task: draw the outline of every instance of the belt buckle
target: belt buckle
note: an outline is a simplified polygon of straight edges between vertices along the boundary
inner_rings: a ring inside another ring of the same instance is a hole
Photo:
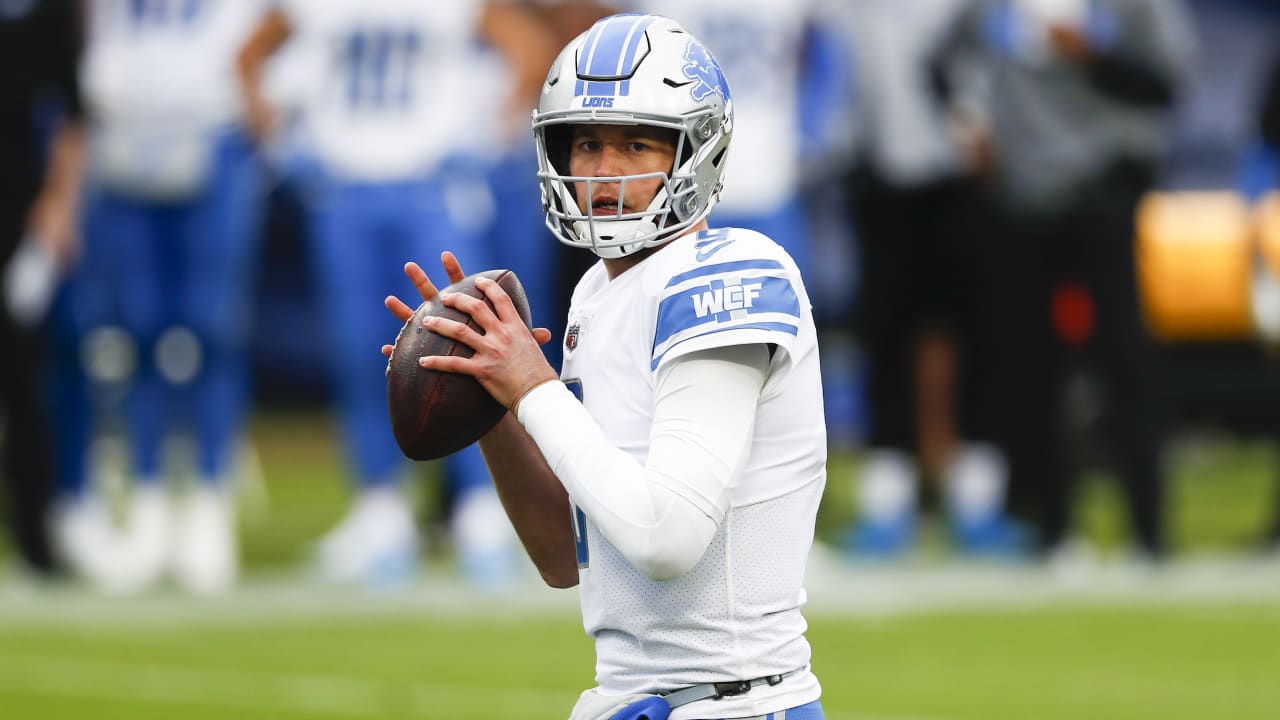
[[[730,697],[745,694],[750,691],[753,686],[751,681],[747,680],[740,680],[713,684],[716,694],[715,699],[726,697]]]

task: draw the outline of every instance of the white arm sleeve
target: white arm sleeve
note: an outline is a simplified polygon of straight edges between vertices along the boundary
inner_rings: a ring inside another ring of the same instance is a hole
[[[644,466],[608,441],[601,428],[563,384],[551,381],[534,389],[520,401],[517,415],[574,501],[608,539],[636,568],[654,580],[670,580],[687,572],[701,559],[728,509],[730,492],[748,455],[758,399],[767,377],[769,357],[766,345],[756,344],[707,349],[674,359],[659,370],[648,458]]]

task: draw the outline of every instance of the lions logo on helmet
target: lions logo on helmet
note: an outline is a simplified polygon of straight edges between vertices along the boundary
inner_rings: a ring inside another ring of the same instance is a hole
[[[723,98],[728,98],[728,91],[722,71],[714,58],[706,48],[699,43],[691,40],[688,45],[685,53],[686,65],[682,68],[686,77],[697,82],[691,87],[692,98],[696,101],[700,101],[706,98],[710,93],[717,93]]]
[[[617,258],[670,241],[704,220],[718,201],[733,127],[731,94],[717,60],[702,44],[675,21],[658,15],[624,14],[605,17],[565,47],[553,65],[532,122],[538,148],[539,176],[548,229],[564,244],[585,248],[604,258]],[[641,176],[578,178],[568,173],[569,140],[573,124],[642,125],[676,131],[675,163],[650,205],[641,211],[606,215],[584,213],[577,207],[572,184],[579,182],[625,183]]]

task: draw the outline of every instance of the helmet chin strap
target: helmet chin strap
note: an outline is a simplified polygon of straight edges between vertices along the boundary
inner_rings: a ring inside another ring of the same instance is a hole
[[[638,220],[598,222],[596,226],[597,232],[594,238],[592,234],[592,222],[588,220],[574,221],[573,226],[574,232],[584,243],[588,243],[591,251],[599,257],[606,259],[615,259],[627,256],[647,246],[644,241],[626,242],[622,244],[602,246],[598,245],[596,240],[607,238],[610,242],[619,235],[625,235],[634,238],[638,236],[655,236],[658,229],[651,219]],[[613,231],[603,237],[598,231],[601,225],[606,225]]]
[[[586,219],[575,221],[571,225],[576,236],[591,249],[594,254],[604,259],[614,259],[621,258],[648,247],[654,246],[666,241],[670,236],[659,237],[660,230],[655,221],[656,215],[636,220],[597,220]],[[657,212],[667,205],[668,189],[664,184],[647,207],[645,212]],[[628,239],[621,244],[601,247],[595,242],[603,235],[598,231],[603,227],[611,228],[612,232],[608,232],[605,237],[614,238],[624,234]],[[647,239],[631,241],[638,237]],[[593,237],[593,223],[596,231]]]

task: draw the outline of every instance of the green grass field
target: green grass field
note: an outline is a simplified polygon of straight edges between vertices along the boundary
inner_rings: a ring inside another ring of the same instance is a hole
[[[431,556],[421,583],[403,593],[373,594],[319,588],[298,570],[308,545],[341,515],[345,498],[342,471],[323,418],[273,416],[260,419],[253,432],[264,480],[246,492],[242,532],[246,569],[244,588],[223,599],[190,599],[166,589],[138,598],[98,598],[76,588],[39,588],[0,576],[0,718],[254,719],[327,718],[563,718],[579,692],[592,683],[592,650],[577,618],[576,593],[529,586],[505,597],[476,595],[458,583],[443,547]],[[1179,560],[1161,572],[1111,561],[1085,577],[1064,578],[1037,567],[962,565],[934,546],[902,568],[858,567],[824,553],[815,557],[810,592],[810,638],[830,720],[1267,719],[1280,717],[1280,558],[1246,557],[1240,553],[1264,528],[1276,459],[1266,447],[1218,441],[1182,445],[1173,455],[1171,527]],[[1086,533],[1106,553],[1122,547],[1124,529],[1113,488],[1099,475],[1088,482],[1081,516]],[[849,515],[846,475],[853,457],[833,458],[830,497],[820,522],[820,537],[833,538]]]

